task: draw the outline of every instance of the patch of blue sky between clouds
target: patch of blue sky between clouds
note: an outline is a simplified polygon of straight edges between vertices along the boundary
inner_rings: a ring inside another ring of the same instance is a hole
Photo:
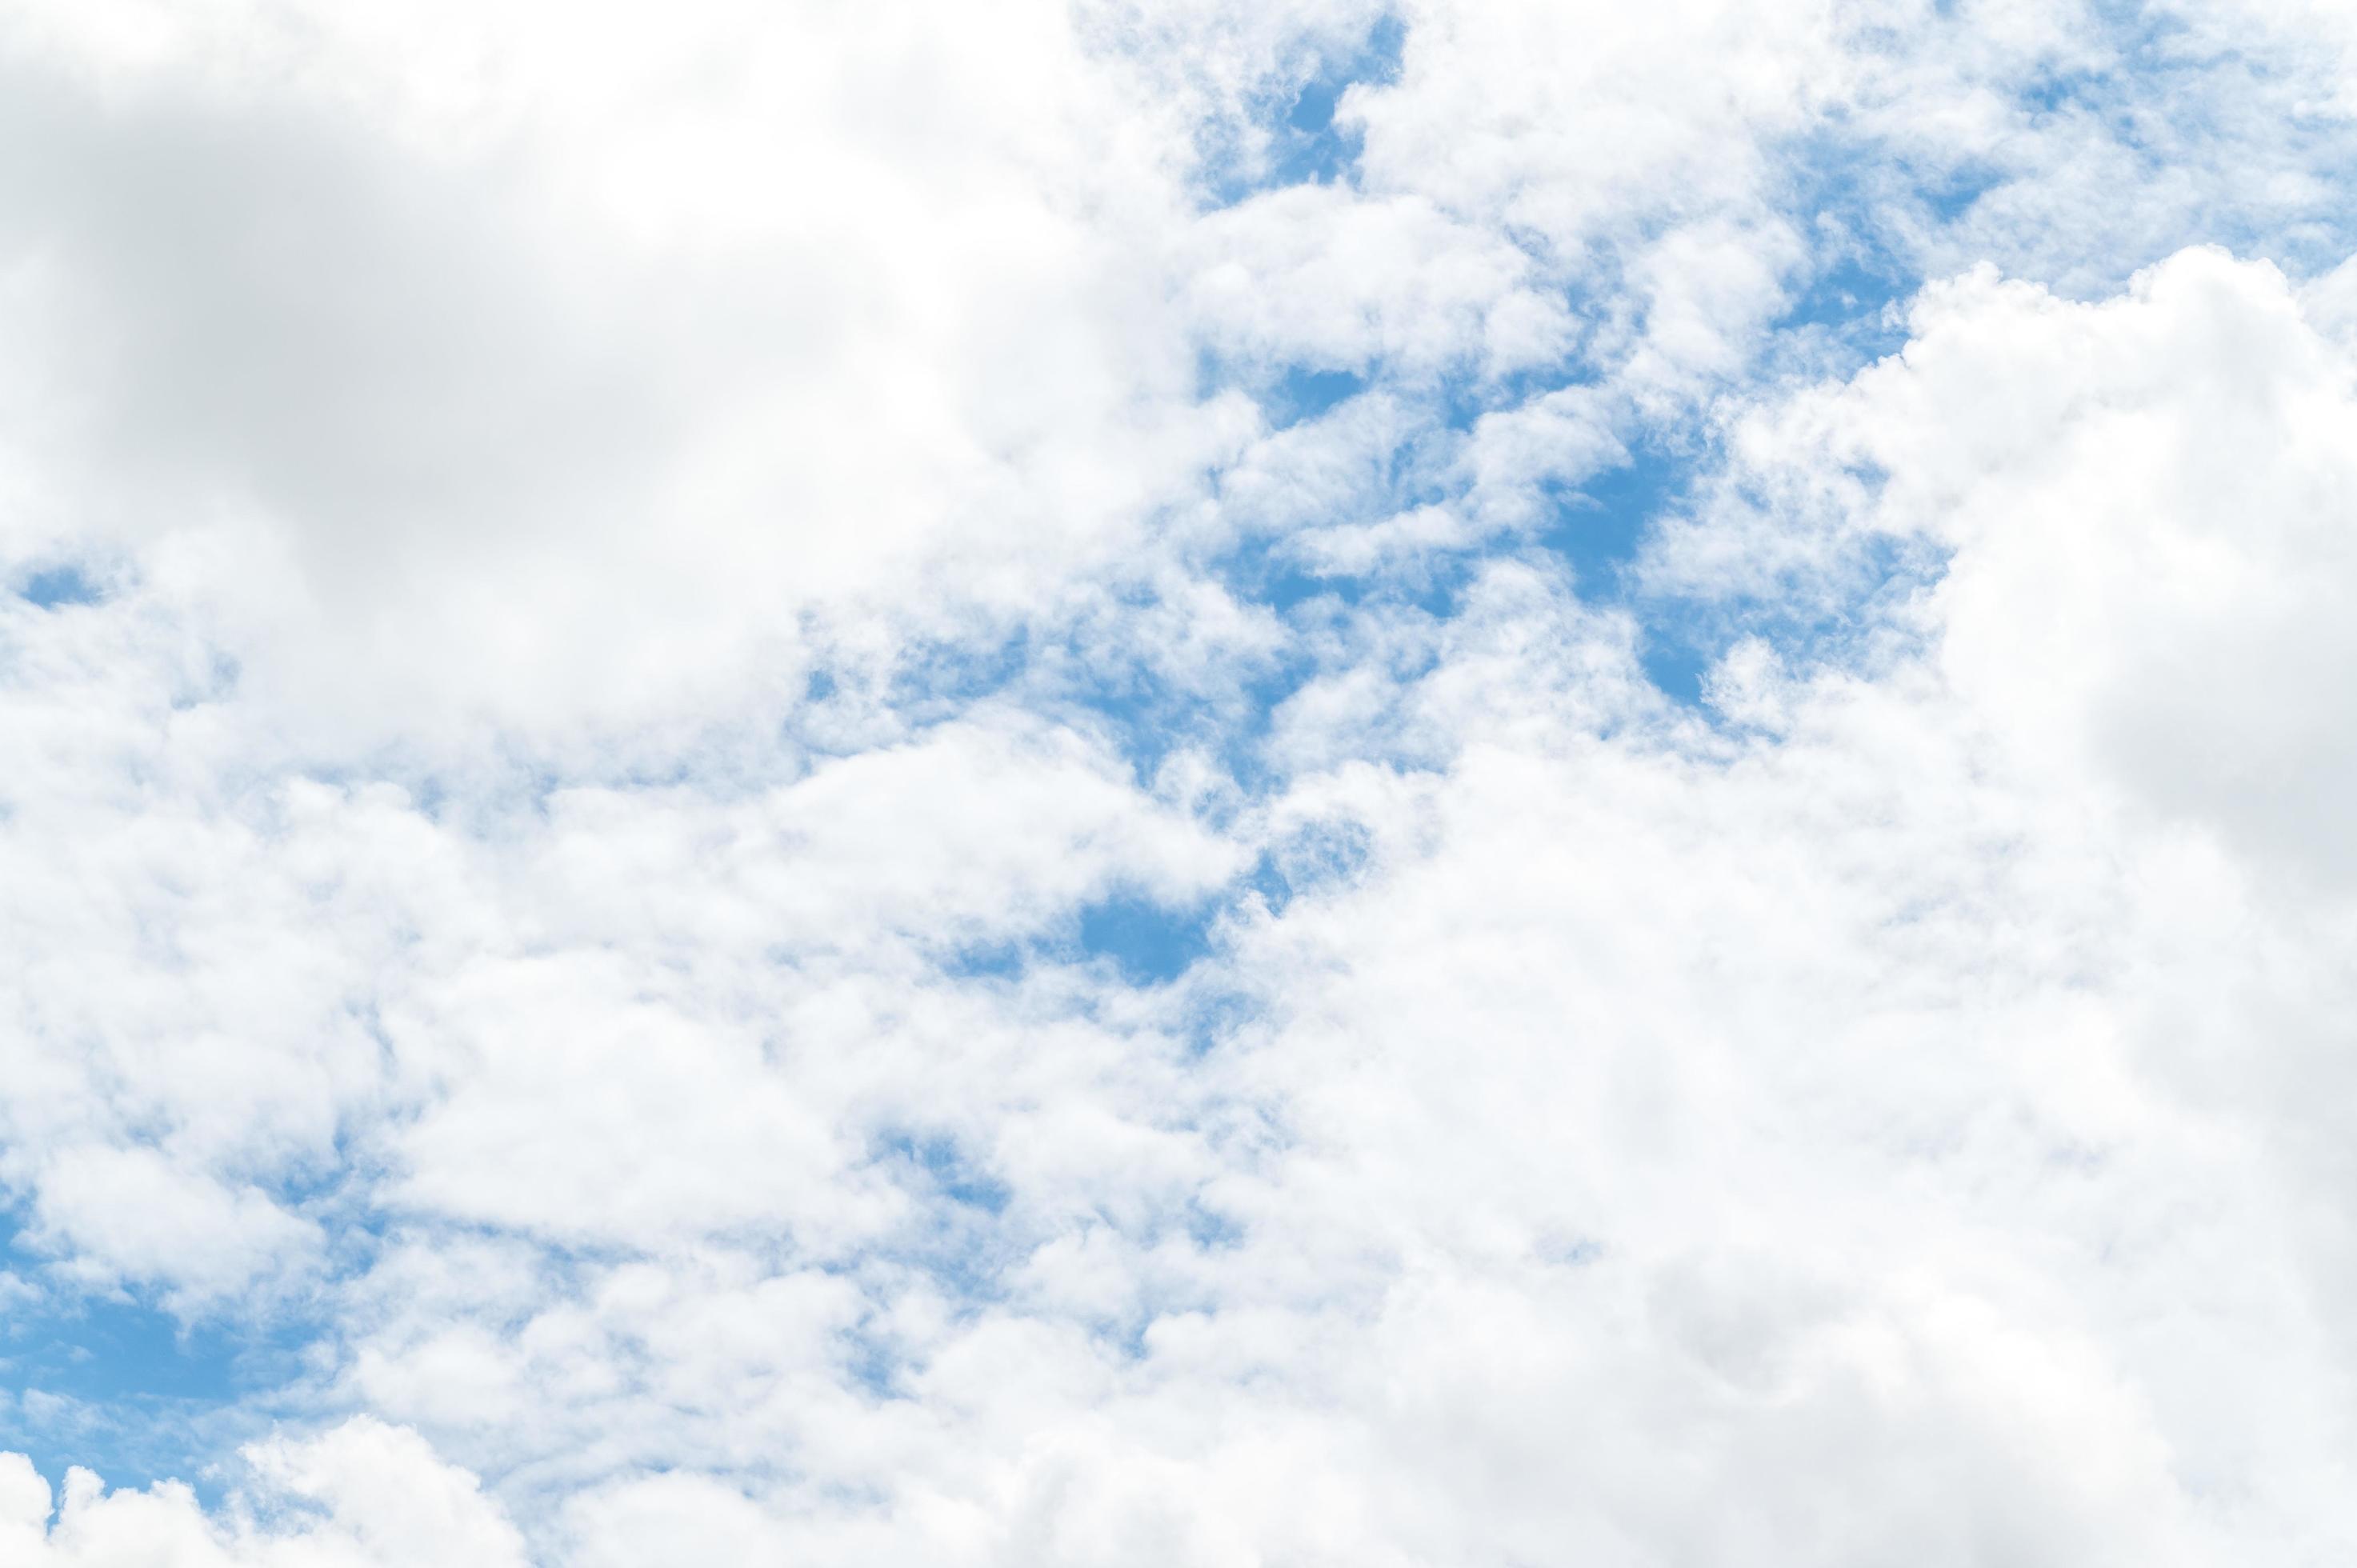
[[[954,1204],[995,1217],[1004,1212],[1011,1196],[1008,1187],[978,1165],[955,1139],[942,1133],[903,1129],[882,1134],[875,1143],[875,1160],[896,1169],[920,1186]]]
[[[43,609],[54,609],[97,603],[104,596],[100,585],[76,565],[67,564],[40,568],[27,575],[16,588],[20,597]]]
[[[1337,121],[1336,112],[1344,93],[1355,83],[1393,81],[1399,70],[1405,36],[1405,24],[1396,16],[1384,16],[1371,30],[1357,53],[1336,60],[1321,60],[1316,73],[1300,88],[1277,130],[1273,149],[1273,184],[1327,183],[1346,175],[1361,150],[1356,134]]]
[[[1297,363],[1270,365],[1232,360],[1206,349],[1199,354],[1196,365],[1196,394],[1204,401],[1229,391],[1242,391],[1254,401],[1270,429],[1280,431],[1319,419],[1351,399],[1367,391],[1372,383],[1368,368]]]
[[[1342,403],[1364,392],[1370,383],[1364,375],[1351,371],[1295,366],[1287,368],[1279,378],[1273,396],[1264,400],[1263,407],[1274,428],[1283,429],[1306,420],[1320,417]]]
[[[1084,903],[1045,933],[1028,939],[963,948],[946,961],[946,971],[963,979],[1012,979],[1038,962],[1075,962],[1105,964],[1125,986],[1141,989],[1174,984],[1219,950],[1222,922],[1245,917],[1254,904],[1275,914],[1302,896],[1346,883],[1363,873],[1371,848],[1364,829],[1349,822],[1311,822],[1298,827],[1259,856],[1246,872],[1209,897],[1185,901],[1160,901],[1135,891],[1119,890]]]
[[[1582,599],[1631,617],[1644,672],[1673,702],[1700,709],[1708,669],[1741,636],[1762,635],[1801,659],[1837,656],[1871,604],[1938,569],[1897,550],[1865,551],[1832,602],[1808,607],[1706,604],[1644,593],[1637,567],[1652,532],[1696,496],[1720,463],[1705,421],[1684,429],[1622,431],[1627,460],[1548,489],[1536,529],[1463,549],[1440,548],[1392,558],[1360,573],[1323,566],[1292,537],[1245,538],[1209,568],[1239,601],[1270,610],[1303,635],[1371,611],[1449,618],[1488,555],[1538,547],[1569,566]],[[1778,204],[1808,243],[1752,365],[1765,381],[1843,377],[1904,345],[1906,303],[1924,283],[1930,237],[1975,222],[2009,172],[1994,166],[1899,164],[1838,123],[1777,149],[1785,170]],[[1318,671],[1314,658],[1282,652],[1217,696],[1185,690],[1163,672],[1039,630],[1022,630],[988,648],[946,648],[892,694],[892,706],[911,716],[949,714],[995,693],[1042,698],[1106,734],[1144,780],[1181,745],[1214,755],[1248,794],[1282,786],[1256,756],[1276,707]],[[1202,391],[1244,390],[1275,431],[1323,419],[1373,390],[1423,404],[1433,433],[1469,433],[1482,417],[1596,375],[1574,356],[1499,379],[1464,368],[1413,388],[1397,385],[1383,364],[1231,364],[1205,359]],[[1218,917],[1253,889],[1250,877],[1203,906],[1176,909],[1136,899],[1111,898],[1071,912],[1051,936],[960,953],[951,967],[969,975],[1012,974],[1037,961],[1105,961],[1128,984],[1157,985],[1184,973],[1210,952]],[[1318,60],[1290,96],[1272,101],[1264,127],[1270,151],[1256,184],[1222,193],[1239,200],[1263,188],[1350,178],[1358,140],[1336,112],[1351,85],[1395,77],[1405,29],[1388,17],[1354,51]],[[1357,524],[1453,497],[1427,467],[1401,456],[1386,491],[1333,523]],[[2104,72],[2081,72],[2040,82],[2027,107],[2040,115],[2104,114],[2117,84]],[[1584,300],[1576,285],[1567,302],[1576,315],[1609,308],[1611,299]],[[1274,906],[1291,895],[1274,882],[1257,891]],[[813,700],[830,696],[831,676],[813,677]],[[2149,38],[2123,45],[2140,59],[2158,47]]]
[[[1835,129],[1786,144],[1787,213],[1805,238],[1809,255],[1799,274],[1789,280],[1790,295],[1784,310],[1770,324],[1771,352],[1765,356],[1769,373],[1801,371],[1842,376],[1902,348],[1906,338],[1903,306],[1925,281],[1915,250],[1921,235],[1954,224],[2001,181],[1997,170],[1981,167],[1911,171],[1899,187],[1867,177],[1881,166]]]
[[[1349,88],[1362,82],[1384,83],[1397,77],[1407,32],[1402,18],[1388,15],[1377,20],[1354,48],[1323,54],[1313,59],[1306,76],[1294,78],[1270,103],[1265,126],[1265,150],[1256,167],[1237,162],[1215,161],[1208,187],[1215,205],[1231,206],[1264,190],[1305,184],[1329,183],[1350,177],[1361,148],[1358,133],[1336,113]]]
[[[1870,188],[1858,178],[1868,160],[1836,134],[1787,145],[1786,210],[1811,242],[1807,258],[1787,280],[1787,304],[1768,324],[1753,372],[1763,381],[1844,378],[1902,348],[1907,338],[1905,306],[1927,279],[1900,237],[1906,231],[1954,223],[1998,182],[1993,170],[1946,170],[1901,191]],[[1546,508],[1534,542],[1571,567],[1583,600],[1628,613],[1637,628],[1640,663],[1653,684],[1678,704],[1700,710],[1708,669],[1739,636],[1761,632],[1759,625],[1739,626],[1717,607],[1643,593],[1639,568],[1651,532],[1679,511],[1717,470],[1724,458],[1705,422],[1687,427],[1626,431],[1623,461],[1545,489]],[[1552,389],[1543,385],[1478,385],[1469,381],[1451,394],[1451,425],[1469,429],[1484,413]],[[1836,614],[1809,618],[1805,626],[1770,628],[1821,648],[1846,620]],[[1857,586],[1861,599],[1882,586],[1879,582]]]
[[[1079,947],[1092,958],[1110,961],[1132,985],[1157,984],[1175,980],[1211,950],[1214,908],[1209,904],[1173,908],[1139,897],[1116,896],[1082,908],[1078,917],[1076,937]]]
[[[1679,606],[1649,604],[1635,595],[1629,575],[1648,529],[1684,494],[1696,472],[1695,459],[1663,446],[1641,442],[1631,450],[1629,461],[1589,476],[1577,485],[1551,487],[1548,518],[1536,537],[1540,545],[1570,565],[1581,597],[1590,603],[1629,607],[1640,629],[1639,660],[1654,684],[1674,700],[1690,705],[1699,700],[1703,674],[1714,654],[1706,628],[1688,618]]]
[[[130,1291],[79,1291],[45,1277],[41,1260],[11,1244],[0,1248],[0,1282],[12,1282],[0,1312],[0,1450],[27,1453],[54,1487],[63,1481],[62,1455],[102,1475],[111,1486],[138,1487],[167,1478],[186,1482],[210,1501],[218,1500],[221,1466],[239,1444],[258,1434],[264,1422],[247,1404],[253,1395],[286,1385],[297,1371],[307,1331],[213,1320],[191,1322]]]
[[[1754,364],[1760,380],[1841,379],[1905,346],[1906,306],[1922,286],[1957,263],[1941,235],[2001,234],[2007,192],[2020,171],[1971,159],[1949,166],[1892,162],[1888,150],[1862,143],[1839,118],[1778,152],[1786,170],[1782,208],[1808,239],[1809,252]],[[1752,606],[1748,618],[1717,607],[1632,596],[1633,568],[1649,531],[1717,469],[1719,455],[1705,442],[1669,443],[1641,431],[1628,436],[1631,462],[1556,489],[1541,542],[1575,567],[1584,598],[1624,607],[1638,622],[1647,672],[1670,695],[1692,703],[1707,665],[1738,635],[1764,635],[1802,657],[1821,657],[1846,639],[1871,604],[1936,576],[1940,564],[1887,543],[1865,549],[1846,575],[1844,602],[1794,616],[1789,607]],[[2101,124],[2121,145],[2164,165],[2171,154],[2154,140],[2165,131],[2141,113],[2154,81],[2181,75],[2189,88],[2177,97],[2194,114],[2207,100],[2195,79],[2216,63],[2182,53],[2179,26],[2139,6],[2109,7],[2115,59],[2106,69],[2058,71],[2032,82],[2018,101],[2038,120],[2083,118]],[[2357,244],[2357,209],[2317,213],[2287,228],[2255,185],[2205,220],[2202,238],[2278,258],[2298,272],[2326,271]],[[2064,295],[2120,287],[2131,272],[2158,261],[2188,236],[2157,230],[2146,250],[2121,250],[2102,276],[2049,279]],[[1459,381],[1449,423],[1463,429],[1489,409],[1512,406],[1524,390],[1478,383]],[[2318,145],[2304,149],[2310,164],[2334,164],[2319,129]],[[2340,157],[2339,174],[2357,181],[2357,162]]]
[[[1035,965],[1046,963],[1096,963],[1105,965],[1125,985],[1138,989],[1175,982],[1213,950],[1216,922],[1233,904],[1235,888],[1222,896],[1181,904],[1164,904],[1139,894],[1121,891],[1081,904],[1044,932],[1020,939],[972,945],[957,950],[943,961],[945,972],[964,979],[1015,979]]]
[[[1469,580],[1475,555],[1464,551],[1432,551],[1357,570],[1316,564],[1303,549],[1300,536],[1249,539],[1215,564],[1222,582],[1238,597],[1301,621],[1322,621],[1335,613],[1375,606],[1413,608],[1445,619],[1457,612],[1461,591]],[[1391,510],[1403,510],[1417,503],[1404,491]],[[1375,521],[1371,517],[1338,521]]]
[[[1405,606],[1446,620],[1486,553],[1537,544],[1573,568],[1583,599],[1627,612],[1640,628],[1640,658],[1649,678],[1675,703],[1698,704],[1706,671],[1729,640],[1717,618],[1635,593],[1632,569],[1652,528],[1717,465],[1718,453],[1698,429],[1628,432],[1626,462],[1548,488],[1544,521],[1534,536],[1502,536],[1471,551],[1431,550],[1359,575],[1309,566],[1297,539],[1246,540],[1213,568],[1235,596],[1289,617],[1321,607]],[[1925,280],[1890,231],[1893,192],[1867,190],[1858,182],[1859,151],[1833,138],[1790,147],[1789,209],[1812,237],[1813,252],[1789,281],[1788,305],[1768,326],[1757,368],[1766,377],[1843,377],[1904,344],[1904,304]],[[1415,389],[1394,384],[1383,365],[1353,369],[1304,363],[1265,369],[1205,363],[1206,391],[1236,386],[1256,399],[1272,430],[1318,420],[1373,388],[1426,408],[1434,433],[1469,434],[1485,415],[1520,407],[1544,394],[1590,381],[1596,372],[1572,357],[1498,377],[1460,368]],[[1993,173],[1950,171],[1902,197],[1914,226],[1953,222],[1994,184]],[[1455,499],[1425,467],[1401,455],[1381,505],[1393,512]],[[1609,308],[1610,298],[1587,299],[1576,287],[1567,302],[1577,316]],[[1366,523],[1372,515],[1333,520]]]
[[[827,1272],[872,1284],[876,1276],[911,1272],[929,1279],[952,1314],[981,1312],[1005,1298],[1004,1270],[1028,1254],[1017,1242],[1007,1212],[1014,1192],[989,1169],[980,1152],[939,1130],[903,1128],[887,1131],[871,1141],[869,1165],[915,1200],[919,1221],[909,1233],[855,1260],[820,1265]],[[862,1322],[844,1334],[845,1369],[860,1387],[877,1399],[906,1397],[902,1375],[910,1368],[890,1331],[876,1322]]]

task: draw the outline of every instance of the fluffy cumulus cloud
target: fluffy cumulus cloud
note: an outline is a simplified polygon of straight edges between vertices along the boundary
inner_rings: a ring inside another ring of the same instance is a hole
[[[225,1518],[207,1518],[186,1486],[167,1482],[145,1492],[106,1492],[100,1478],[84,1468],[69,1471],[60,1500],[22,1455],[0,1455],[0,1544],[25,1568],[81,1568],[136,1563],[161,1568],[228,1568],[251,1564],[298,1568],[457,1563],[505,1565],[526,1563],[521,1538],[472,1477],[438,1462],[422,1439],[362,1416],[303,1444],[273,1443],[252,1449],[246,1456],[267,1490],[258,1500],[242,1496]]]
[[[2343,688],[2357,672],[2357,32],[2331,5],[1889,0],[776,4],[0,4],[0,1561],[38,1568],[619,1568],[673,1563],[1129,1565],[2319,1563],[2357,1552],[2357,726]]]

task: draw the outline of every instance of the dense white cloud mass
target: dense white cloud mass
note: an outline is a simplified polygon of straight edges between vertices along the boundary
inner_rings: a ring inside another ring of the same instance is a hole
[[[0,1563],[35,1568],[626,1568],[683,1563],[875,1565],[2309,1564],[2357,1552],[2357,27],[2324,4],[1778,0],[586,5],[0,0]]]

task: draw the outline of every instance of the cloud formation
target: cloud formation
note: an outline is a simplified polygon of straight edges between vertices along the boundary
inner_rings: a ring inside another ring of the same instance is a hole
[[[686,1561],[882,1564],[2305,1563],[2357,1545],[2345,1437],[2357,1243],[2345,1207],[2357,734],[2337,693],[2357,660],[2357,275],[2349,27],[2321,5],[1940,4],[737,5],[22,4],[0,28],[0,1178],[14,1238],[0,1272],[0,1554],[35,1568],[609,1567]]]

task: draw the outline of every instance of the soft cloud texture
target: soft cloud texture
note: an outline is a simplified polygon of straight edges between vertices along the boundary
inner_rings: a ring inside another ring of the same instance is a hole
[[[0,1556],[38,1568],[637,1564],[2285,1563],[2346,1555],[2357,1241],[2344,1208],[2357,735],[2337,694],[2356,663],[2357,297],[2347,29],[2326,6],[1820,4],[976,6],[69,5],[0,7],[0,1186],[8,1199]]]
[[[162,1568],[342,1568],[346,1565],[513,1564],[525,1562],[521,1538],[473,1480],[438,1464],[415,1434],[361,1417],[309,1442],[259,1444],[244,1455],[263,1490],[258,1498],[243,1496],[226,1520],[207,1520],[187,1488],[167,1483],[144,1492],[107,1491],[87,1469],[70,1472],[60,1500],[19,1455],[0,1455],[0,1544],[25,1568],[79,1568],[135,1562]]]

